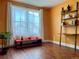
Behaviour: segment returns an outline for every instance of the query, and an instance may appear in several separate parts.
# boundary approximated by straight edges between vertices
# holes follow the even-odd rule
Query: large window
[[[42,28],[41,30],[41,24],[40,11],[38,10],[32,10],[28,9],[15,6],[11,6],[11,24],[13,36],[41,36],[41,32]]]

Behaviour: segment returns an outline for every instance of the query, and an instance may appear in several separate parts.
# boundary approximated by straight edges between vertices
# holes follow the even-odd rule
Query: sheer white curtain
[[[32,10],[20,7],[14,6],[12,4],[11,9],[11,25],[13,36],[36,36],[41,37],[41,29],[42,31],[41,26],[40,15],[40,11],[38,10]]]

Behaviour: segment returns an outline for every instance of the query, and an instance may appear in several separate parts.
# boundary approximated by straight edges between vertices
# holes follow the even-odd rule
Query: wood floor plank
[[[45,43],[41,46],[35,47],[25,48],[21,49],[17,49],[17,50],[12,48],[8,50],[8,51],[7,55],[1,56],[0,54],[0,59],[79,59],[79,51],[76,51],[75,53],[74,49],[63,47],[61,47],[57,45],[48,43]]]

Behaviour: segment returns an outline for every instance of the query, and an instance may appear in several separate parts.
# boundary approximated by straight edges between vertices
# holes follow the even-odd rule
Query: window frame
[[[8,18],[7,22],[7,31],[12,32],[11,21],[11,8],[12,6],[21,7],[21,8],[33,11],[37,12],[36,11],[38,12],[38,10],[27,8],[19,6],[13,5],[13,4],[9,2],[8,5],[8,13],[7,20]],[[43,21],[43,9],[40,9],[39,14],[40,12],[40,23],[41,21],[40,25],[41,23],[40,27],[41,31],[40,30],[41,38],[44,38],[44,34]],[[9,16],[10,17],[8,17],[8,16]]]

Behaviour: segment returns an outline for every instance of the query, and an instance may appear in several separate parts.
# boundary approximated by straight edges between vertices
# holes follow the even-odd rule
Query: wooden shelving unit
[[[62,35],[71,36],[79,35],[79,33],[75,34],[76,33],[62,33]],[[58,34],[60,34],[59,32]]]
[[[77,27],[79,24],[77,23],[79,21],[78,18],[79,18],[79,16],[78,16],[78,7],[79,7],[79,3],[77,2],[77,4],[76,4],[76,10],[73,10],[73,11],[68,11],[68,10],[65,10],[63,11],[63,8],[62,8],[62,12],[61,12],[61,23],[62,25],[60,25],[60,42],[59,42],[61,47],[61,42],[62,42],[62,35],[65,35],[65,36],[74,36],[75,37],[74,47],[75,47],[75,51],[76,51],[76,46],[77,46],[77,37],[79,35],[79,33],[77,33]],[[63,33],[63,26],[65,29],[66,27],[74,27],[75,30],[75,33]],[[66,21],[71,21],[71,23],[68,24]],[[73,15],[74,14],[74,17],[72,17],[70,14],[72,14]],[[65,17],[67,15],[68,17]],[[68,15],[69,15],[69,16]],[[64,17],[64,18],[63,17]]]
[[[68,18],[62,20],[66,20],[78,18],[79,17],[71,17],[73,18]]]
[[[64,27],[75,27],[75,25],[64,25]]]
[[[62,33],[65,35],[69,35],[67,36],[71,35],[75,36],[73,35],[79,35],[79,34],[71,33]]]

